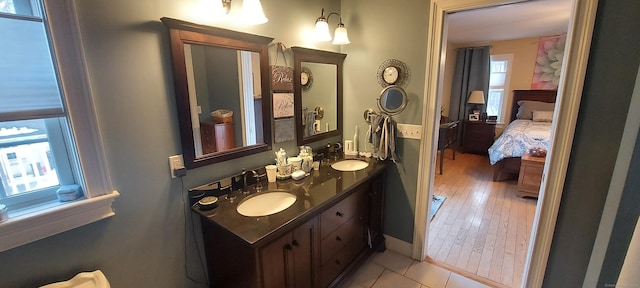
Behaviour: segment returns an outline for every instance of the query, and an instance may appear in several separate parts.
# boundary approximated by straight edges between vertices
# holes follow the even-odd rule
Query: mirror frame
[[[404,111],[408,103],[408,98],[405,90],[400,86],[394,85],[390,85],[383,89],[380,95],[377,99],[377,104],[379,109],[389,115],[396,115]],[[385,105],[383,105],[383,98],[387,97],[388,93],[392,90],[398,91],[402,97],[402,103],[398,108],[394,109],[387,109]]]
[[[272,118],[271,105],[270,77],[268,51],[268,44],[272,42],[273,38],[202,25],[166,17],[160,19],[169,29],[172,57],[176,101],[184,162],[186,168],[191,169],[257,153],[271,150],[272,140],[271,122]],[[201,157],[196,157],[188,87],[184,50],[184,44],[198,44],[260,53],[260,62],[262,105],[263,143],[254,145],[235,148],[225,151],[206,154]]]
[[[302,145],[329,138],[342,135],[343,121],[343,64],[344,60],[347,55],[341,53],[318,50],[293,46],[292,49],[294,56],[294,99],[297,145]],[[336,65],[336,83],[337,89],[336,93],[337,109],[337,128],[331,131],[318,134],[307,137],[304,137],[304,128],[302,124],[302,87],[300,77],[302,69],[302,62],[309,62],[323,64],[331,64]],[[313,83],[316,85],[322,85],[319,83]]]

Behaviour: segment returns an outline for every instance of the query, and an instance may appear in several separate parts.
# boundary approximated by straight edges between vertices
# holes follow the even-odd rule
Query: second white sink
[[[358,160],[344,160],[335,163],[331,165],[332,168],[339,171],[356,171],[361,170],[367,167],[368,167],[369,163],[364,161]]]
[[[237,212],[245,216],[254,217],[265,216],[277,213],[286,209],[295,203],[297,196],[282,190],[271,191],[250,196],[244,199],[237,207]]]

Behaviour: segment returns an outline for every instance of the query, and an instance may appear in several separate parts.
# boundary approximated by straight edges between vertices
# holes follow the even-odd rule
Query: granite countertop
[[[279,180],[270,184],[266,180],[262,181],[263,188],[261,193],[277,189],[283,189],[297,196],[296,202],[290,207],[278,213],[266,216],[256,217],[243,216],[236,211],[237,206],[246,197],[257,193],[254,186],[250,186],[251,194],[233,193],[238,197],[232,201],[220,196],[215,209],[204,211],[200,209],[199,204],[195,204],[192,209],[203,217],[226,230],[234,234],[251,245],[260,245],[264,239],[269,238],[277,233],[279,229],[289,225],[297,225],[312,218],[315,212],[326,208],[344,198],[354,188],[360,184],[383,171],[386,166],[386,162],[374,160],[370,158],[361,158],[369,163],[367,168],[357,171],[344,172],[335,170],[329,166],[337,161],[322,161],[319,170],[312,170],[309,175],[300,180]]]

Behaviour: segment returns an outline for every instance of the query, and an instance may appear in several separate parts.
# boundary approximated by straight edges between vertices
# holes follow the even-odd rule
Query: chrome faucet
[[[258,193],[262,190],[262,185],[260,181],[261,176],[262,177],[266,175],[264,174],[260,174],[255,170],[251,170],[248,172],[251,172],[251,176],[255,179],[255,188]],[[247,179],[249,175],[249,174],[244,168],[241,175],[243,180],[243,185],[242,194],[246,194],[250,193],[248,186],[249,186]]]
[[[257,170],[251,170],[252,174],[256,181],[256,185],[255,187],[257,192],[260,192],[262,189],[263,188],[261,183],[260,178],[266,175],[267,174],[259,174],[255,171]]]

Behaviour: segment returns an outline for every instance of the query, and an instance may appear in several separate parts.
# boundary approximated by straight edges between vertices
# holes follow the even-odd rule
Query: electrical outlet
[[[171,178],[176,178],[176,172],[178,169],[185,168],[184,164],[183,157],[180,153],[179,155],[170,156],[169,159],[169,163]]]
[[[420,125],[406,124],[397,124],[397,137],[401,138],[416,139],[421,139],[422,130],[422,126]]]

